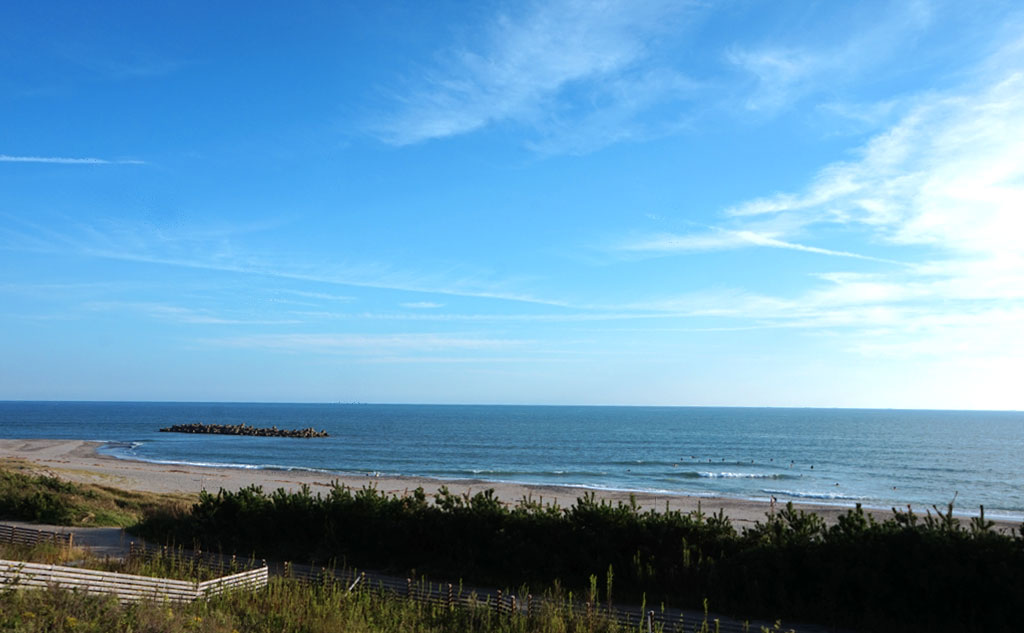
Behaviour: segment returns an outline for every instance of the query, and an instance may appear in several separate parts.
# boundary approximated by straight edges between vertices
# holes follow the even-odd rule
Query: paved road
[[[74,535],[73,545],[86,547],[99,556],[108,556],[114,558],[121,558],[127,555],[132,536],[126,534],[123,529],[114,527],[71,527],[43,525],[19,521],[3,520],[1,524],[35,530],[40,529],[47,531],[61,533],[70,533]]]

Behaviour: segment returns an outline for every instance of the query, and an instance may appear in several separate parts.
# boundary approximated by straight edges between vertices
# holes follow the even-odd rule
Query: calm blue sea
[[[103,452],[119,457],[166,463],[183,463],[248,468],[311,469],[342,473],[380,473],[457,479],[463,478],[656,492],[787,500],[887,508],[912,503],[916,510],[947,503],[955,497],[958,510],[973,513],[983,504],[987,515],[1024,520],[1024,413],[1014,412],[730,408],[479,406],[323,404],[0,402],[0,437],[80,439],[107,441]],[[158,433],[159,427],[192,422],[326,429],[332,437],[324,439],[259,438]]]

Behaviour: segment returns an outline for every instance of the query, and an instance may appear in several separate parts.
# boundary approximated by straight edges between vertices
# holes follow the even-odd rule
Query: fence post
[[[653,622],[654,615],[654,611],[650,610],[647,614],[647,627],[648,633],[654,633]]]
[[[452,583],[448,583],[447,588],[447,604],[449,611],[453,609],[453,587]]]
[[[412,581],[411,577],[407,577],[407,598],[412,599],[413,595],[412,585]]]
[[[495,605],[495,611],[500,615],[502,608],[502,590],[497,590]]]
[[[516,597],[513,593],[510,597],[510,615],[515,615],[517,612]]]
[[[533,601],[532,594],[527,594],[527,619],[532,618],[533,614]]]

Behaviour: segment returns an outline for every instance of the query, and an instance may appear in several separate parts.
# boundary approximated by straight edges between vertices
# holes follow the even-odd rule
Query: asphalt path
[[[127,555],[132,537],[121,528],[111,527],[72,527],[45,525],[18,521],[2,520],[0,524],[24,528],[32,530],[40,530],[64,534],[74,534],[73,545],[87,548],[94,554],[101,557],[122,558]]]

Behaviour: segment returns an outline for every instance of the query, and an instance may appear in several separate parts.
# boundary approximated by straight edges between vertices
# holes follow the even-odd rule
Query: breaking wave
[[[867,500],[869,497],[849,495],[833,492],[820,492],[804,491],[782,490],[762,489],[762,492],[766,494],[803,499],[811,499],[837,501],[858,501]]]

